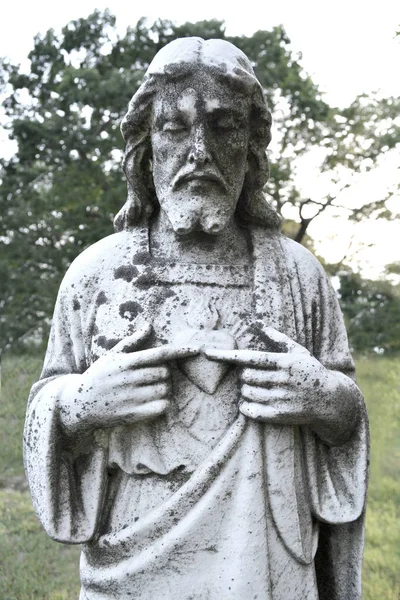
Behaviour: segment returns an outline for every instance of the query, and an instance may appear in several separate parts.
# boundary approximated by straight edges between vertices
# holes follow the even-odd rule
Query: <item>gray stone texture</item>
[[[114,221],[117,232],[84,251],[72,264],[60,286],[43,373],[31,391],[25,427],[25,463],[35,509],[48,534],[60,542],[82,544],[81,573],[81,600],[125,599],[354,600],[361,598],[361,568],[368,455],[368,425],[362,396],[354,381],[354,367],[337,298],[320,264],[307,250],[279,233],[280,219],[262,193],[269,172],[265,151],[270,139],[271,121],[261,88],[245,55],[226,41],[188,38],[169,43],[154,59],[121,124],[126,144],[124,168],[128,184],[128,200]]]

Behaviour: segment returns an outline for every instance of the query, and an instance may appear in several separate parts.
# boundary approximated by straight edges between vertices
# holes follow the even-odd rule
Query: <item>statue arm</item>
[[[302,443],[307,495],[312,515],[319,522],[320,528],[318,548],[315,559],[316,575],[320,600],[361,600],[361,574],[364,533],[365,504],[368,478],[369,448],[368,420],[364,402],[361,397],[358,416],[348,429],[343,443],[335,445],[327,443],[308,426],[299,427]],[[305,249],[287,240],[289,267],[297,320],[305,326],[299,330],[303,337],[299,341],[330,371],[338,376],[349,393],[360,394],[355,382],[355,368],[349,349],[344,322],[335,291],[321,266]],[[280,428],[271,440],[271,447],[275,447],[285,429]],[[269,472],[282,472],[282,464],[275,464],[275,471],[271,467]],[[304,515],[301,501],[298,505],[298,516]],[[286,482],[277,480],[276,486],[278,491]],[[287,518],[283,514],[281,526],[282,531]],[[280,515],[279,504],[276,513]]]
[[[337,375],[347,394],[356,394],[360,400],[357,419],[348,426],[343,444],[328,446],[309,428],[303,428],[303,445],[312,513],[320,522],[319,544],[315,562],[319,596],[321,600],[359,600],[361,596],[361,573],[364,538],[364,523],[369,461],[369,434],[367,413],[361,393],[355,383],[355,371],[348,344],[343,318],[335,292],[325,274],[321,272],[318,281],[318,288],[311,311],[312,317],[312,344],[314,354],[325,367]]]
[[[357,395],[357,416],[347,428],[343,443],[330,446],[320,441],[319,437],[308,428],[304,428],[304,442],[310,490],[314,513],[323,521],[334,523],[341,523],[353,521],[359,517],[363,511],[366,496],[369,454],[368,418],[362,395],[355,383],[355,374],[354,365],[349,349],[343,318],[336,295],[326,275],[322,274],[319,280],[318,298],[314,300],[312,310],[313,329],[312,333],[314,354],[325,367],[337,375],[346,394],[350,396]],[[347,414],[342,414],[342,420],[347,422]]]
[[[35,509],[47,533],[56,540],[69,543],[81,543],[90,539],[95,533],[101,513],[106,474],[107,454],[107,433],[100,431],[73,440],[66,437],[59,421],[59,399],[65,386],[87,368],[79,307],[71,292],[73,288],[64,280],[60,290],[55,309],[49,343],[41,378],[32,388],[28,403],[24,434],[24,463]]]

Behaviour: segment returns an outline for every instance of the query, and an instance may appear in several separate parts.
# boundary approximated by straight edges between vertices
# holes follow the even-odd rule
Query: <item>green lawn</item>
[[[2,362],[2,387],[0,407],[0,439],[2,440],[0,458],[0,600],[73,600],[79,597],[79,577],[78,572],[79,548],[55,543],[44,533],[34,513],[29,495],[24,484],[22,458],[22,433],[27,399],[32,382],[38,378],[42,364],[42,357],[15,357],[5,356]]]
[[[368,600],[399,600],[400,596],[400,361],[397,357],[392,359],[379,358],[359,360],[357,364],[359,385],[364,393],[369,412],[371,432],[371,468],[367,515],[366,544],[364,563],[364,598]]]
[[[29,496],[24,485],[21,449],[22,430],[26,401],[31,383],[38,378],[41,366],[41,357],[19,357],[5,356],[2,365],[3,380],[0,408],[0,437],[1,441],[0,474],[0,600],[72,600],[79,595],[78,566],[79,548],[53,543],[43,532],[34,515]],[[370,415],[372,452],[370,488],[367,517],[367,528],[364,567],[364,600],[398,600],[400,587],[400,362],[398,358],[371,358],[358,360],[358,379],[365,396]]]

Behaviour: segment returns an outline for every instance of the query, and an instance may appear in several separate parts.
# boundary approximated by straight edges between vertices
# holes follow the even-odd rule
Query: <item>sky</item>
[[[72,0],[56,3],[43,0],[22,0],[18,2],[7,2],[0,25],[0,57],[7,56],[14,62],[23,63],[33,44],[33,36],[53,28],[58,31],[71,20],[87,16],[96,8],[102,10],[108,7],[117,18],[117,25],[122,35],[128,25],[134,25],[140,17],[145,16],[151,21],[162,17],[179,23],[216,18],[225,21],[227,35],[250,35],[259,29],[269,29],[275,25],[283,24],[292,43],[293,50],[302,54],[302,65],[326,95],[325,99],[332,105],[347,106],[359,93],[379,91],[384,95],[400,96],[400,37],[395,37],[396,31],[400,31],[400,0],[338,0],[329,3],[318,0],[278,0],[271,2],[248,0],[244,3],[234,3],[230,0],[203,0],[196,2],[172,0],[149,0],[143,3],[134,3],[123,0],[96,0]],[[399,244],[400,234],[400,223],[370,222],[354,227],[343,219],[333,219],[329,215],[319,220],[309,232],[317,239],[317,250],[330,261],[339,260],[350,244],[356,255],[352,264],[367,276],[378,276],[386,263],[400,260]],[[376,197],[386,185],[399,180],[399,161],[392,158],[375,173],[360,181],[352,188],[350,202],[357,203],[358,198]],[[312,182],[314,193],[318,190],[318,174],[305,170],[305,179]],[[7,152],[8,147],[3,135],[1,139],[0,152]]]

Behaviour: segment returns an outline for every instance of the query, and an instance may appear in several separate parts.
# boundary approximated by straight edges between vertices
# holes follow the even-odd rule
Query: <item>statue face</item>
[[[168,84],[156,94],[153,109],[152,136],[153,164],[153,176],[156,193],[162,210],[166,213],[175,231],[179,234],[186,234],[195,231],[204,231],[211,234],[216,234],[223,230],[233,216],[243,185],[246,171],[249,134],[250,99],[232,90],[225,82],[221,82],[205,71],[201,71],[182,80]]]

